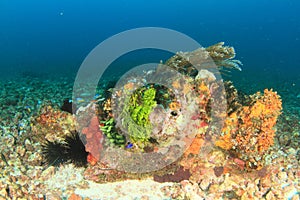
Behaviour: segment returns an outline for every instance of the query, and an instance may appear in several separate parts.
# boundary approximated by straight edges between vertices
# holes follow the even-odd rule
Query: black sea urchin
[[[42,152],[44,156],[46,164],[48,165],[57,166],[61,164],[70,163],[72,163],[77,167],[87,166],[87,160],[88,152],[85,151],[85,147],[81,140],[77,131],[72,131],[69,135],[64,138],[64,141],[60,142],[55,141],[51,142],[47,140],[42,146],[43,148]]]
[[[65,140],[66,144],[68,160],[78,167],[82,166],[86,166],[87,162],[87,160],[88,152],[85,151],[85,147],[81,139],[80,138],[79,134],[77,131],[73,131],[70,135],[66,136]]]

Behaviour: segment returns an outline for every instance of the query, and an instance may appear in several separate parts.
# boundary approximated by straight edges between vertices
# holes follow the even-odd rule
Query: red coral
[[[93,156],[90,152],[87,157],[88,164],[89,162],[92,166],[96,164],[98,160],[94,157]]]
[[[103,135],[100,129],[99,128],[99,122],[97,117],[95,115],[91,120],[89,126],[82,129],[82,133],[86,136],[86,141],[85,148],[88,153],[89,151],[88,161],[89,163],[94,164],[100,159],[100,153],[103,147],[102,144],[103,139]]]

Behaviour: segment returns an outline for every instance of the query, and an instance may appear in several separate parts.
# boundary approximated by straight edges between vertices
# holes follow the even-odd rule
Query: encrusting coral
[[[278,116],[281,114],[282,104],[280,97],[277,93],[271,90],[265,89],[263,94],[257,93],[251,97],[253,101],[249,106],[244,106],[239,110],[233,113],[226,118],[224,126],[222,130],[222,136],[215,143],[215,145],[229,151],[235,152],[237,156],[247,162],[247,168],[260,169],[263,163],[262,157],[266,154],[268,150],[274,143],[275,131],[275,127]]]
[[[88,127],[83,128],[81,132],[85,135],[86,140],[85,149],[89,154],[87,158],[88,162],[92,164],[96,164],[96,162],[100,159],[101,151],[103,147],[102,146],[103,135],[99,127],[99,122],[97,116],[93,116],[95,117],[92,117],[88,126]]]
[[[41,106],[38,117],[35,118],[32,122],[32,131],[34,134],[33,136],[38,138],[38,140],[42,142],[46,139],[50,141],[49,142],[62,140],[63,141],[65,136],[70,134],[71,131],[76,130],[76,125],[74,117],[69,113],[67,112],[62,111],[56,107],[55,107],[51,105],[46,105],[42,107]]]

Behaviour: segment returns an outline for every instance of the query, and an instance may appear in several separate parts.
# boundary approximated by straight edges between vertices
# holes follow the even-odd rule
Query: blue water
[[[146,1],[133,0],[129,1],[98,1],[68,0],[36,1],[32,0],[20,1],[1,0],[0,5],[0,70],[2,78],[26,72],[50,73],[64,75],[76,73],[82,61],[93,48],[107,38],[122,31],[134,28],[148,26],[170,28],[188,35],[196,40],[203,46],[208,46],[223,40],[228,45],[236,47],[237,56],[244,64],[242,72],[233,72],[230,79],[234,80],[239,84],[252,84],[258,87],[270,87],[286,80],[300,84],[300,0],[245,0],[241,1],[235,0],[189,0],[185,1],[181,0],[165,1],[158,0]],[[156,52],[152,55],[147,53],[131,60],[126,62],[134,60],[158,61],[160,56]],[[300,86],[296,84],[298,91]]]

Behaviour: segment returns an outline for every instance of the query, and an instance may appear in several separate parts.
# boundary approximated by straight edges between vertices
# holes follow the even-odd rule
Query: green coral
[[[115,122],[113,118],[111,118],[105,121],[103,121],[101,122],[105,125],[99,128],[101,129],[101,130],[107,138],[110,144],[112,144],[118,146],[124,146],[126,141],[126,139],[124,135],[119,134],[115,127]]]
[[[129,108],[130,114],[132,119],[139,125],[145,127],[150,124],[149,117],[150,114],[152,110],[156,105],[155,96],[157,91],[153,88],[149,88],[144,91],[143,90],[139,91],[134,94],[133,95],[130,101],[131,106]]]
[[[151,87],[142,87],[134,92],[125,103],[122,114],[122,121],[123,126],[127,128],[129,137],[131,141],[135,143],[136,145],[142,149],[146,146],[149,141],[150,136],[152,131],[152,127],[149,118],[149,116],[153,109],[157,104],[155,100],[156,92],[155,88]]]

